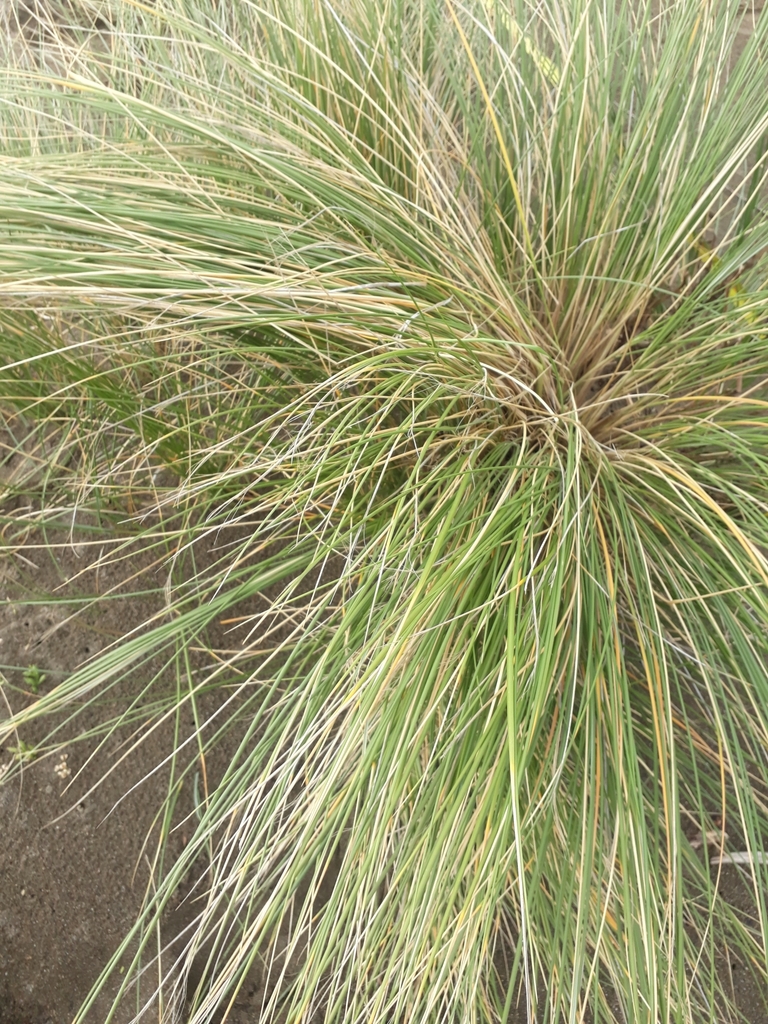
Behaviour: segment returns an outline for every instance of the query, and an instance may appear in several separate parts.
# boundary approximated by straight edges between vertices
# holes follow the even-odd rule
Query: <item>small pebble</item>
[[[63,754],[59,763],[54,766],[54,772],[62,780],[67,778],[71,774],[71,770],[67,764],[68,754]]]

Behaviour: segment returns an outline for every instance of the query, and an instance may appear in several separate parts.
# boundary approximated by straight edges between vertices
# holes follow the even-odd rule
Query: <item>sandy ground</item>
[[[0,787],[0,1024],[63,1024],[70,1021],[101,971],[134,921],[149,879],[148,860],[155,848],[143,845],[167,788],[168,772],[159,772],[141,782],[171,750],[172,726],[157,729],[135,754],[124,760],[99,789],[88,791],[124,752],[128,729],[116,734],[81,774],[77,774],[96,749],[97,739],[70,744],[61,756],[37,758],[24,767],[22,778]],[[75,545],[57,550],[55,556],[33,546],[34,536],[20,558],[6,560],[0,590],[0,670],[12,685],[24,687],[23,669],[33,664],[45,674],[41,692],[60,680],[126,630],[139,625],[154,608],[144,599],[128,596],[68,621],[72,607],[45,597],[58,588],[58,597],[94,593],[94,572],[82,574],[84,558]],[[229,1017],[233,1024],[245,1024],[257,1020],[262,991],[255,974]],[[165,941],[184,927],[194,912],[181,893],[167,915]],[[208,769],[214,778],[234,749],[235,737],[208,759]],[[99,706],[81,716],[80,725],[89,729],[110,717],[111,707]],[[191,785],[185,783],[177,810],[179,820],[192,810]],[[101,569],[97,585],[103,590],[119,582],[116,569]],[[152,663],[124,685],[133,693],[157,666]],[[94,1005],[88,1020],[104,1021],[109,1003],[105,997]],[[187,840],[183,824],[171,839],[169,851],[173,857]],[[31,746],[43,739],[44,729],[29,728],[24,740]],[[114,1018],[116,1024],[126,1024],[136,1010],[130,1003]],[[12,691],[8,694],[17,708],[31,698]],[[127,564],[133,572],[143,566],[139,553]],[[76,584],[61,591],[62,582],[76,574]],[[0,764],[7,763],[13,752],[0,749]],[[192,729],[191,717],[182,723],[182,734]]]

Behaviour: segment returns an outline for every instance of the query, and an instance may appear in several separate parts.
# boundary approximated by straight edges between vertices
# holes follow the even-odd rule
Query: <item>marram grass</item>
[[[220,1021],[249,968],[262,965],[262,1021],[420,1022],[542,1021],[705,1022],[735,1019],[725,953],[768,985],[768,217],[764,208],[768,127],[768,19],[758,20],[741,57],[733,55],[738,30],[755,21],[732,0],[507,0],[116,0],[69,5],[25,37],[8,32],[0,84],[0,280],[3,406],[9,423],[53,439],[42,510],[15,517],[17,532],[112,507],[137,516],[138,536],[162,566],[163,609],[139,630],[0,723],[3,742],[37,717],[72,712],[124,680],[138,680],[122,722],[195,711],[197,762],[178,771],[159,819],[161,841],[143,914],[100,980],[169,1021]],[[225,770],[198,799],[193,835],[177,861],[162,857],[176,795],[231,724],[243,739]],[[194,926],[155,970],[162,910],[191,868],[199,883]],[[187,657],[213,623],[237,619],[244,600],[263,593],[224,657],[203,672]],[[722,895],[723,871],[734,854],[753,898],[752,914],[736,914]],[[175,666],[176,686],[143,682],[142,664]],[[195,551],[215,537],[214,560],[195,562]],[[197,713],[213,692],[222,707],[207,719]]]

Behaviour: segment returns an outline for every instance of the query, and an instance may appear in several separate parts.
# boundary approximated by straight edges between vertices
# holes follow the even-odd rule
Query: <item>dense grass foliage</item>
[[[116,0],[78,5],[7,43],[0,87],[0,281],[3,402],[10,427],[56,438],[41,511],[28,511],[21,526],[134,514],[139,537],[157,552],[163,610],[136,632],[0,723],[0,741],[38,717],[71,712],[126,678],[139,680],[127,717],[196,714],[196,764],[177,768],[161,819],[154,883],[140,921],[101,979],[138,948],[120,989],[125,996],[157,952],[162,911],[190,868],[200,880],[197,919],[165,973],[143,973],[138,1005],[160,1000],[162,1020],[218,1021],[251,965],[262,964],[265,1020],[364,1022],[583,1021],[690,1022],[730,1019],[730,990],[720,966],[724,949],[768,982],[768,417],[768,219],[763,205],[768,131],[767,19],[762,18],[738,62],[731,52],[742,15],[735,0],[377,0]],[[178,788],[196,772],[204,778],[192,837],[176,863],[162,857]],[[723,863],[737,852],[755,901],[752,917],[737,916],[720,894]],[[231,651],[203,669],[187,656],[222,619],[235,631]],[[233,724],[243,739],[222,777],[206,777],[206,755]],[[175,668],[175,687],[141,673],[157,657]],[[199,563],[195,552],[214,537],[217,555]]]

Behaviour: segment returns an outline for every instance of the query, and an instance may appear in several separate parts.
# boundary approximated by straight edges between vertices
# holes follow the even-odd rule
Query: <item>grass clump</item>
[[[139,947],[120,992],[144,977],[140,1006],[159,1000],[164,1020],[217,1021],[253,964],[263,964],[265,1021],[479,1021],[716,1021],[736,1012],[717,959],[726,947],[766,981],[768,790],[768,284],[766,18],[759,20],[740,59],[732,51],[744,15],[734,0],[600,3],[595,0],[238,0],[228,3],[114,1],[71,5],[65,18],[8,47],[0,87],[0,272],[4,406],[65,436],[69,460],[34,522],[54,523],[68,510],[142,516],[136,529],[164,566],[161,613],[0,724],[0,739],[38,717],[75,709],[158,656],[178,667],[176,690],[153,689],[152,712],[172,716],[217,692],[223,705],[195,722],[199,765],[230,724],[243,738],[227,767],[196,802],[195,833],[176,863],[156,862],[155,886],[124,949]],[[142,975],[167,900],[204,856],[196,922],[157,987]],[[754,899],[751,918],[738,917],[721,895],[722,859],[739,851]],[[212,624],[242,618],[236,645],[202,670],[186,657]],[[213,536],[219,546],[204,565],[194,553]]]

